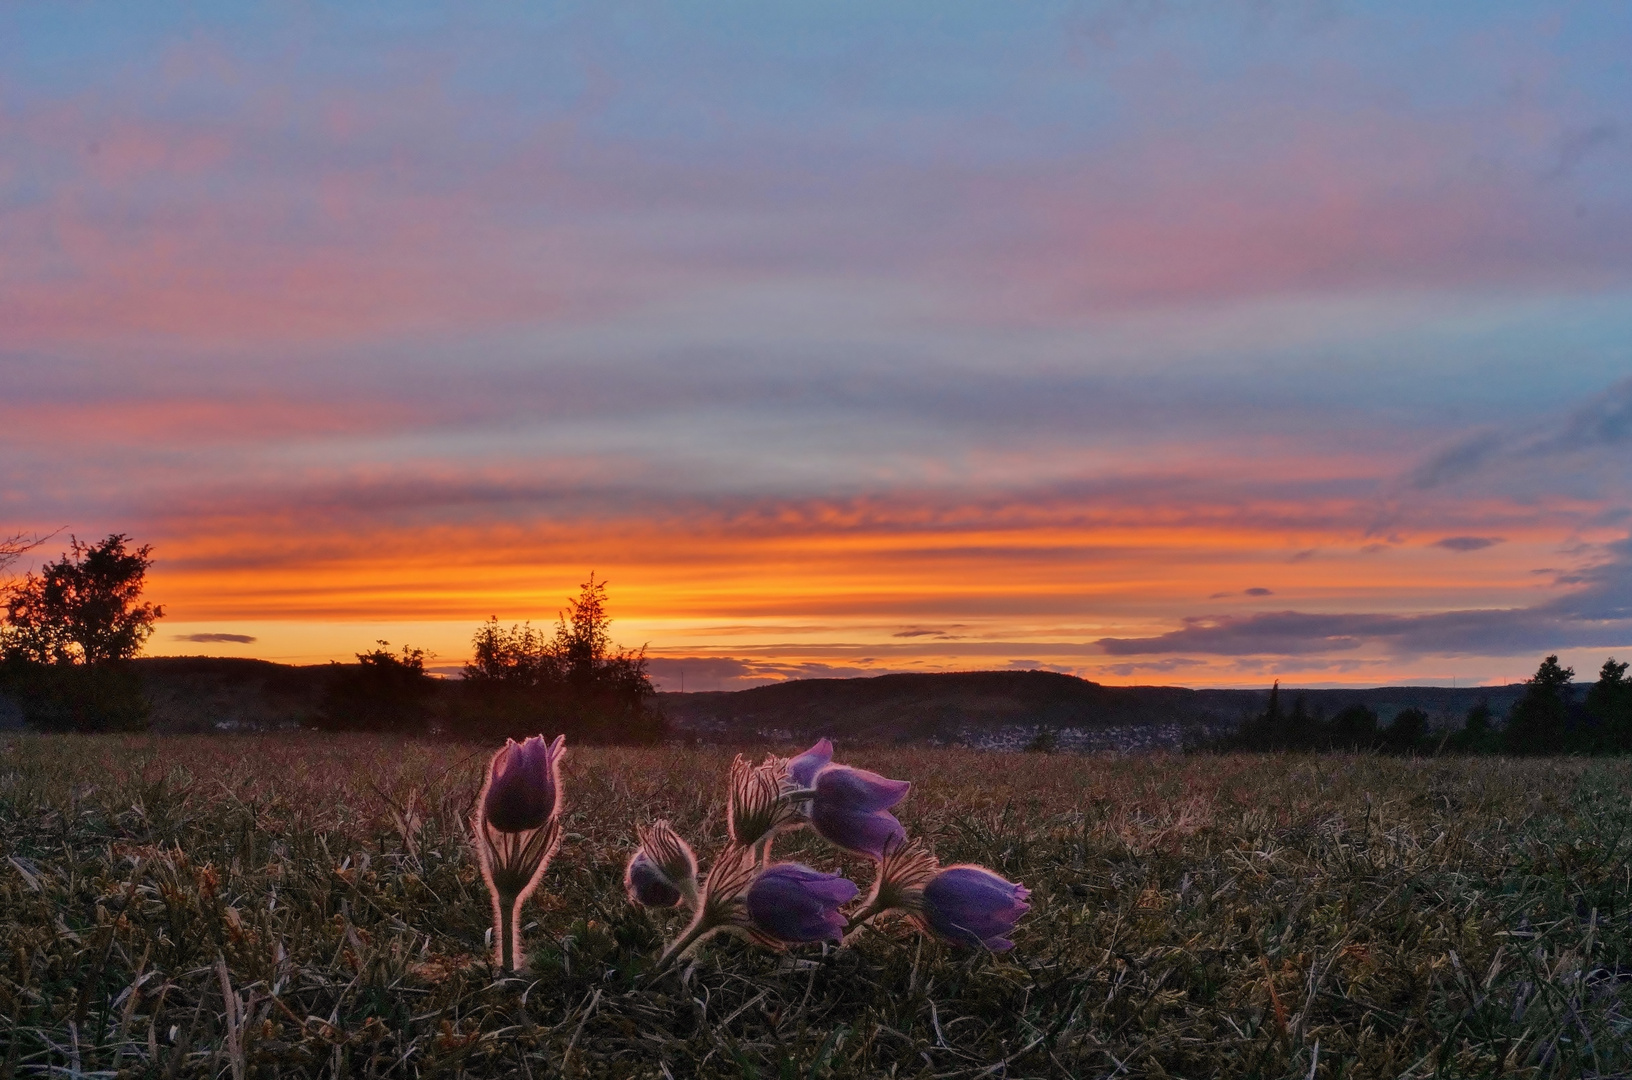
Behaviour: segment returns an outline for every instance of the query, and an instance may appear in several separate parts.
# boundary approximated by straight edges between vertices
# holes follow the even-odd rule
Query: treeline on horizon
[[[505,627],[492,617],[477,630],[472,643],[473,658],[458,680],[434,679],[424,670],[425,652],[405,646],[398,656],[382,640],[374,650],[357,655],[358,665],[335,665],[314,726],[320,729],[458,737],[519,738],[544,732],[567,735],[574,742],[647,744],[661,741],[669,730],[647,670],[644,649],[620,649],[610,641],[605,584],[590,576],[549,635],[526,623]]]
[[[425,668],[426,652],[406,645],[396,653],[382,640],[351,664],[333,663],[312,726],[324,730],[493,739],[551,732],[578,742],[639,744],[659,741],[668,733],[643,650],[614,646],[609,633],[606,586],[591,574],[548,634],[522,623],[505,628],[493,617],[474,634],[472,660],[459,680],[435,679]],[[151,545],[133,546],[126,534],[113,534],[92,545],[70,537],[69,551],[19,580],[0,584],[6,608],[0,626],[0,694],[14,701],[27,725],[41,730],[95,732],[140,731],[148,726],[150,705],[132,661],[163,616],[163,608],[140,600],[152,560]],[[45,538],[0,539],[0,572]]]
[[[1545,657],[1506,717],[1500,719],[1483,700],[1470,707],[1459,728],[1432,729],[1432,719],[1422,708],[1404,708],[1383,726],[1377,714],[1360,702],[1346,707],[1329,718],[1311,710],[1300,693],[1287,708],[1276,682],[1264,711],[1246,720],[1238,731],[1216,744],[1219,749],[1265,751],[1373,751],[1398,754],[1470,753],[1523,755],[1632,753],[1632,680],[1627,677],[1629,664],[1608,657],[1595,681],[1579,699],[1573,685],[1575,670],[1560,665],[1557,654]]]

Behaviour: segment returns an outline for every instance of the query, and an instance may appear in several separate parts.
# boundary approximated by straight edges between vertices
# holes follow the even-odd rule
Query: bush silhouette
[[[425,651],[404,646],[399,656],[389,651],[389,642],[380,640],[376,649],[357,655],[357,665],[335,664],[317,719],[317,726],[324,729],[418,734],[427,730],[430,705],[439,685],[425,672]]]
[[[1382,741],[1385,748],[1394,753],[1410,753],[1417,749],[1427,736],[1429,718],[1427,713],[1420,708],[1410,707],[1400,711],[1384,731]]]
[[[661,739],[667,726],[656,704],[656,692],[647,673],[645,651],[619,648],[610,640],[606,585],[591,575],[558,619],[554,635],[547,636],[527,624],[504,627],[493,617],[478,630],[473,640],[473,661],[465,667],[457,719],[449,725],[457,733],[489,737],[521,737],[542,732],[567,734],[572,741],[608,743],[649,743]]]

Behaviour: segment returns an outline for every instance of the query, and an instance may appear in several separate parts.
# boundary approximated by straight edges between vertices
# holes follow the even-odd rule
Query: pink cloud
[[[82,446],[137,443],[197,450],[211,444],[242,444],[255,440],[333,435],[358,435],[395,429],[423,416],[423,410],[385,401],[333,401],[269,398],[241,400],[178,397],[78,403],[55,401],[15,403],[0,402],[0,421],[13,439],[36,444],[69,439]]]
[[[1567,199],[1519,169],[1474,167],[1490,141],[1490,122],[1256,102],[1211,128],[1151,122],[1099,146],[1020,167],[948,160],[908,181],[898,166],[862,153],[843,163],[835,193],[801,173],[802,162],[744,150],[727,159],[685,164],[583,135],[568,115],[498,148],[473,142],[433,81],[373,96],[344,91],[307,106],[286,88],[260,86],[232,119],[170,121],[141,117],[103,99],[52,104],[0,123],[47,195],[8,211],[0,254],[0,321],[14,346],[157,335],[201,342],[343,340],[607,315],[651,298],[715,284],[862,272],[950,288],[957,313],[1001,317],[1005,311],[1066,318],[1087,312],[1311,291],[1530,282],[1596,284],[1626,272],[1632,225],[1616,206],[1578,222]]]
[[[543,170],[536,148],[518,147],[519,162],[474,164],[466,171],[425,161],[407,147],[380,152],[405,95],[367,103],[373,110],[329,103],[326,122],[303,130],[279,90],[261,88],[243,117],[178,121],[139,116],[103,98],[53,102],[19,115],[0,114],[0,138],[15,148],[11,179],[26,175],[44,193],[5,210],[0,248],[0,321],[8,347],[117,340],[150,334],[198,343],[330,341],[542,321],[570,312],[585,314],[625,293],[641,275],[633,265],[609,266],[605,246],[579,223],[552,223],[493,193],[497,168],[501,190],[524,178],[536,202],[567,186],[560,170]],[[416,122],[460,141],[446,104],[415,114]]]
[[[1065,168],[983,184],[988,203],[1011,207],[1029,239],[1022,243],[995,242],[990,252],[991,281],[1010,302],[1025,306],[1028,294],[1055,314],[1288,293],[1528,284],[1594,286],[1624,277],[1632,257],[1632,222],[1619,207],[1596,207],[1591,221],[1578,221],[1572,201],[1512,170],[1485,173],[1474,167],[1483,142],[1451,122],[1436,123],[1381,113],[1346,117],[1275,108],[1252,114],[1223,133],[1150,134]],[[1236,135],[1247,145],[1237,153],[1220,151]]]

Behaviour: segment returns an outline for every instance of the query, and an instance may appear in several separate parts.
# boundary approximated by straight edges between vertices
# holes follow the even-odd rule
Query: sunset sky
[[[649,647],[662,688],[727,689],[785,677],[1043,666],[1111,683],[1361,685],[1519,680],[1554,650],[1589,678],[1609,652],[1632,660],[1632,15],[1625,3],[870,3],[585,4],[19,4],[0,7],[0,534],[63,530],[42,552],[119,530],[156,549],[148,595],[168,612],[147,651],[321,662],[388,641],[425,647],[456,668],[480,619],[548,622],[591,570],[609,582],[616,640]]]

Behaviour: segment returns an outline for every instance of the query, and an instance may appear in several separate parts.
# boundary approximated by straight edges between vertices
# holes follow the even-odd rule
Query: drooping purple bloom
[[[984,947],[993,951],[1004,951],[1014,946],[1008,938],[1018,920],[1028,909],[1029,890],[980,866],[958,865],[942,869],[924,885],[922,892],[922,917],[925,924],[937,935],[953,943],[967,947]]]
[[[830,739],[823,738],[802,754],[789,759],[786,768],[788,777],[802,789],[810,787],[817,772],[831,762],[834,750]]]
[[[482,797],[481,815],[487,825],[500,832],[519,833],[542,827],[556,812],[559,788],[558,765],[565,736],[558,736],[553,743],[546,743],[542,736],[533,736],[520,743],[507,739],[506,745],[496,753],[490,765],[487,785]]]
[[[788,943],[843,939],[846,920],[838,909],[856,896],[859,890],[855,884],[842,876],[823,873],[798,863],[776,863],[761,871],[748,888],[745,899],[746,912],[754,928],[773,940]]]
[[[905,830],[888,809],[905,797],[910,788],[910,782],[889,779],[871,771],[838,765],[828,765],[816,773],[812,786],[814,791],[809,810],[810,823],[818,834],[834,845],[854,853],[880,859],[888,845],[904,840]]]
[[[626,891],[633,902],[643,907],[674,907],[680,903],[681,893],[643,849],[636,852],[627,867],[625,878]]]

